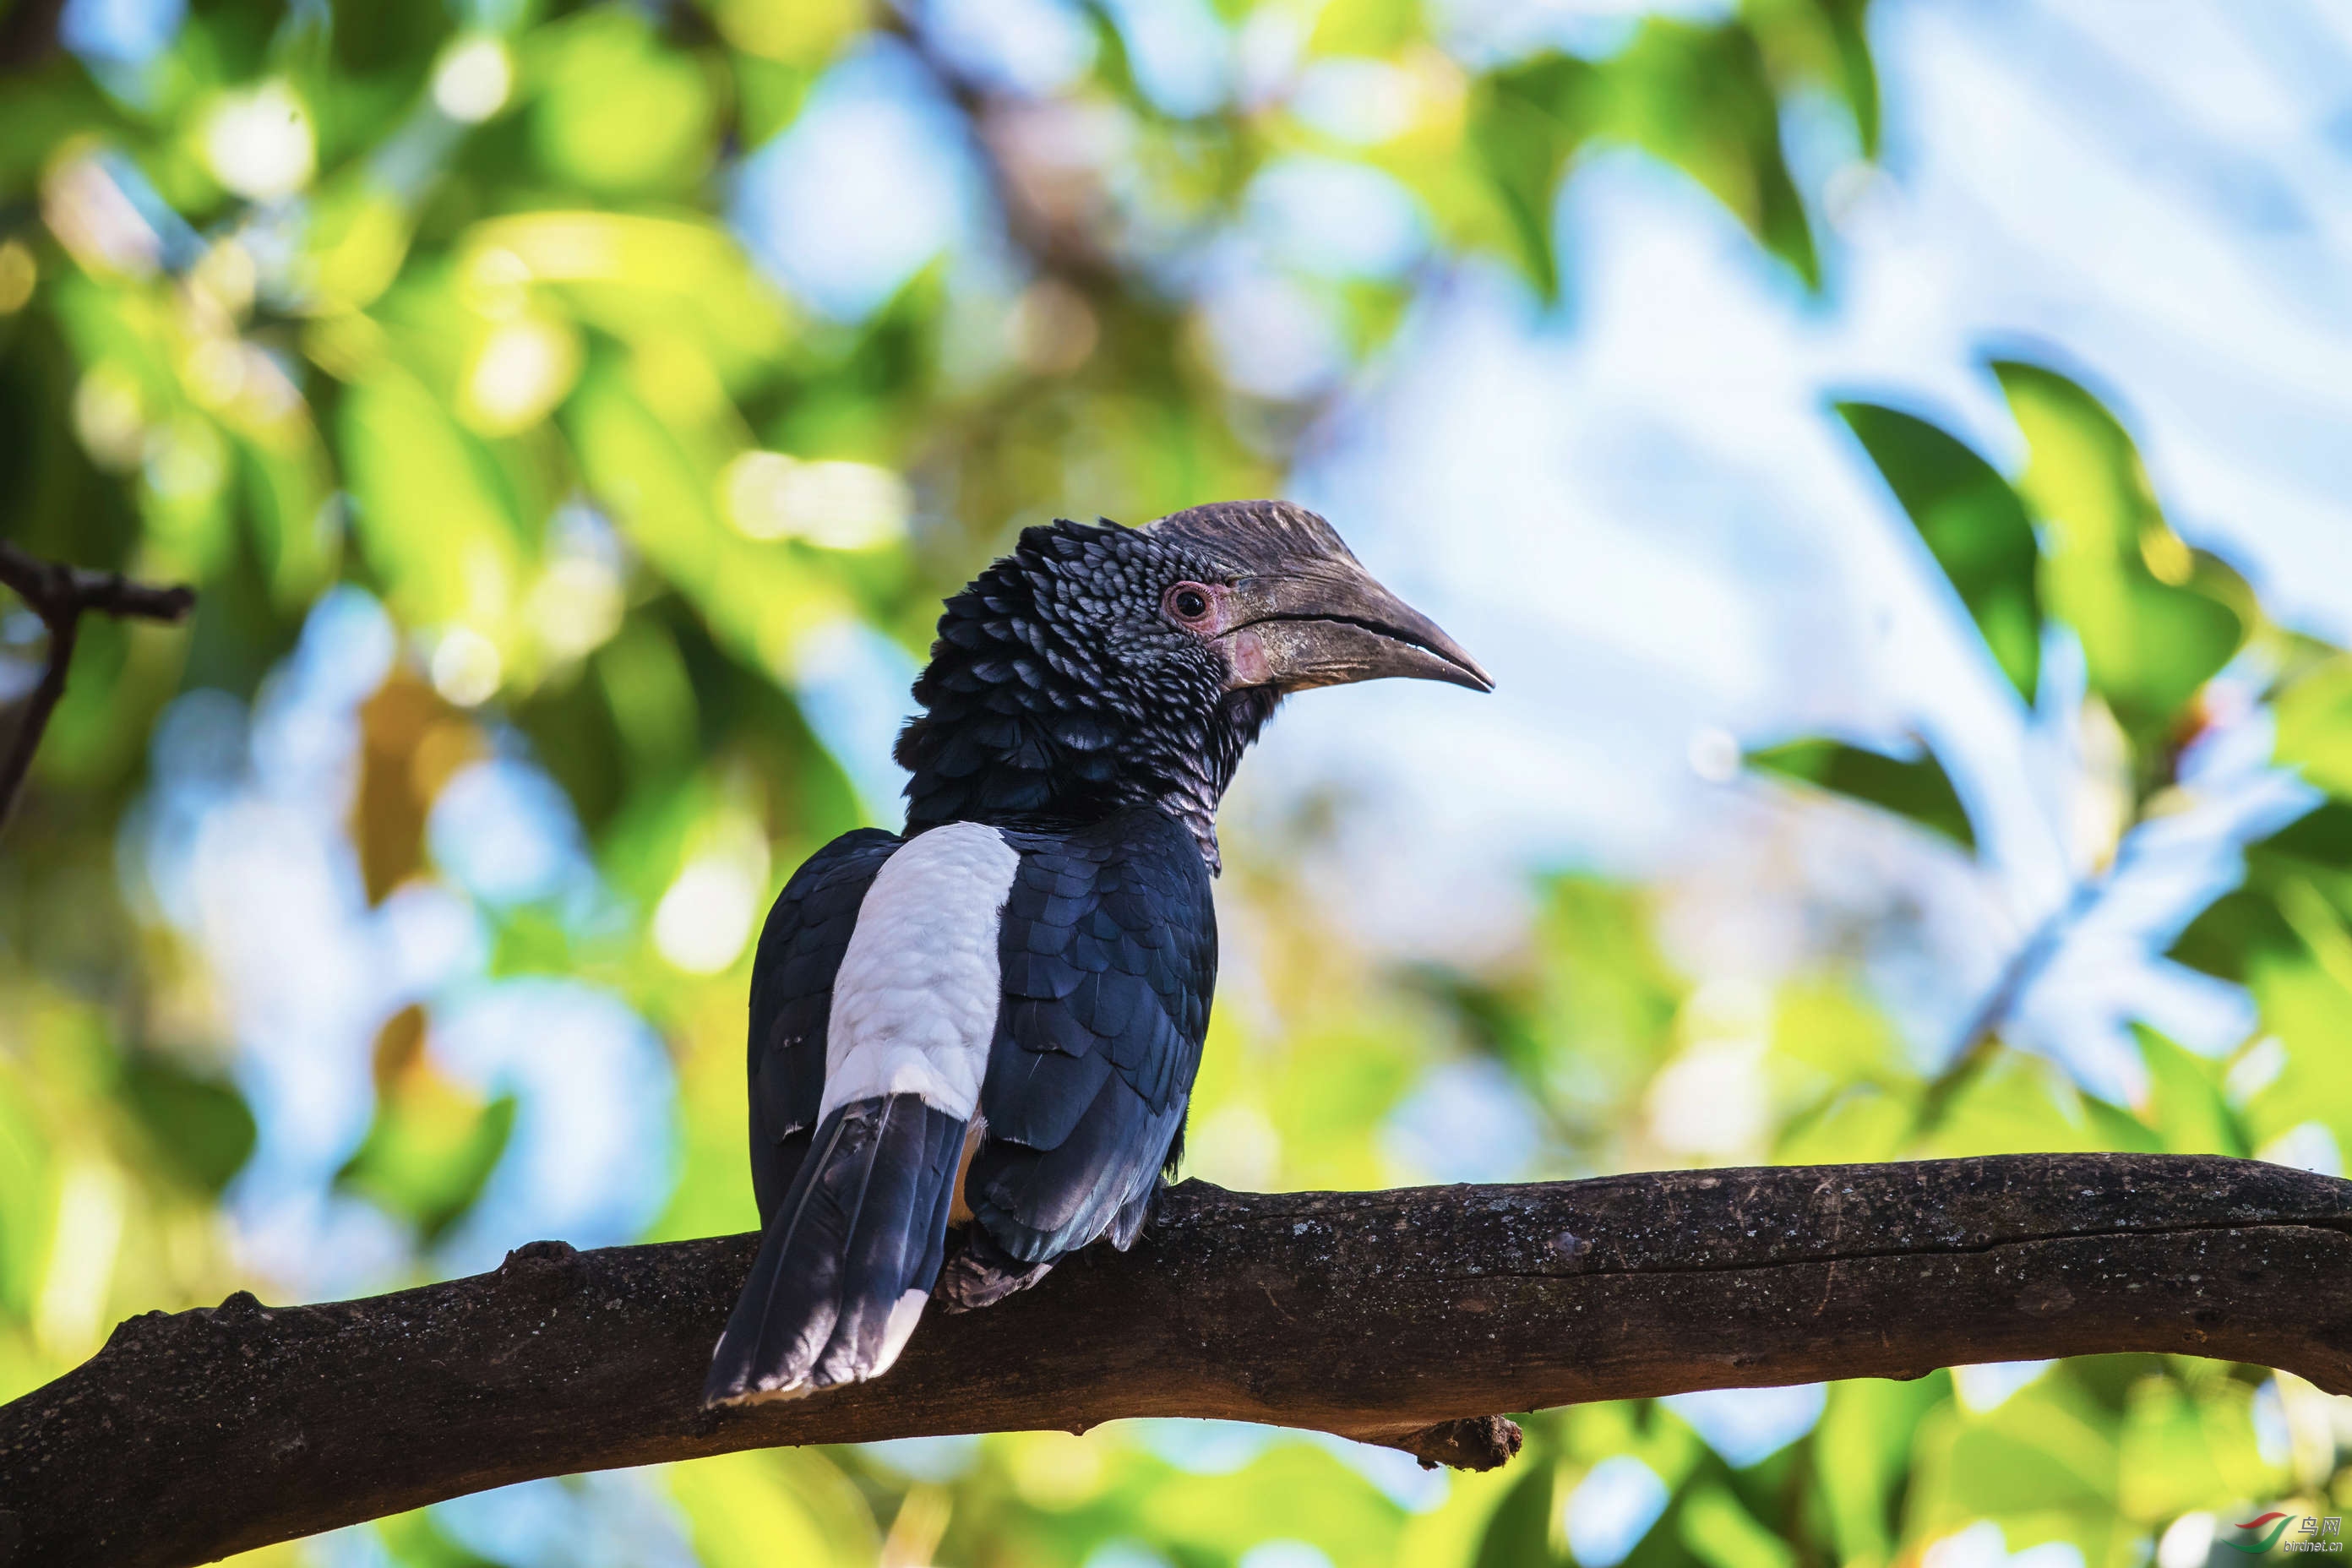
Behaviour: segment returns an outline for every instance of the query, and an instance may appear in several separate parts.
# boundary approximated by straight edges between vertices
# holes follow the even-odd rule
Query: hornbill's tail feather
[[[704,1392],[707,1405],[788,1397],[877,1375],[891,1366],[910,1334],[940,1272],[967,1121],[900,1093],[844,1104],[824,1121],[782,1203],[771,1217],[747,1283],[718,1344]]]

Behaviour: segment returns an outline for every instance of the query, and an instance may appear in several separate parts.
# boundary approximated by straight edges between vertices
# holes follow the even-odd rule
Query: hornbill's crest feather
[[[1169,584],[1216,574],[1206,554],[1146,531],[1063,521],[1024,530],[1015,549],[946,604],[930,662],[913,689],[923,711],[904,727],[895,755],[912,775],[907,788],[909,831],[959,818],[1022,823],[1083,823],[1129,805],[1155,805],[1183,824],[1215,865],[1214,806],[1280,696],[1264,689],[1229,692],[1215,653],[1160,616],[1160,595]]]

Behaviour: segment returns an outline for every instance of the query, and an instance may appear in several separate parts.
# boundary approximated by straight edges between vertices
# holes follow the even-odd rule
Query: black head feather
[[[1156,806],[1188,827],[1213,869],[1219,864],[1213,813],[1242,756],[1280,700],[1271,687],[1228,689],[1230,668],[1218,650],[1165,617],[1162,596],[1180,581],[1220,582],[1249,569],[1233,542],[1253,535],[1187,529],[1183,512],[1147,530],[1063,521],[1024,530],[1015,548],[945,604],[929,662],[912,689],[923,711],[904,727],[895,755],[914,774],[907,786],[908,832],[960,819],[1038,826],[1079,825],[1131,806]],[[1257,503],[1308,518],[1300,509]]]

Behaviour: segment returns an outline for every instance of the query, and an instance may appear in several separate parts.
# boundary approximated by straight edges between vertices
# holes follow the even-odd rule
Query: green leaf
[[[287,606],[306,606],[333,580],[341,544],[327,510],[332,486],[324,456],[305,429],[301,442],[290,450],[277,450],[249,439],[236,445],[250,522],[275,601]]]
[[[386,364],[352,390],[342,405],[341,431],[358,539],[394,611],[410,626],[432,627],[464,619],[491,630],[499,629],[520,575],[518,530],[488,456],[422,383]]]
[[[1349,0],[1349,4],[1324,5],[1318,14],[1307,45],[1308,53],[1318,56],[1391,56],[1423,35],[1424,27],[1419,0]]]
[[[1388,1498],[1326,1450],[1296,1441],[1276,1442],[1239,1471],[1222,1476],[1168,1473],[1136,1499],[1136,1517],[1150,1538],[1165,1543],[1181,1561],[1226,1563],[1237,1559],[1270,1533],[1269,1521],[1278,1521],[1280,1536],[1307,1542],[1335,1563],[1393,1562],[1402,1513]],[[1068,1459],[1055,1463],[1057,1453],[1072,1450],[1075,1441],[1062,1434],[1031,1433],[1013,1440],[1032,1455],[1033,1472],[1067,1471]],[[1058,1489],[1049,1480],[1045,1495]]]
[[[2221,896],[2201,911],[2177,938],[2166,956],[2200,971],[2226,980],[2243,981],[2252,962],[2263,952],[2287,954],[2297,951],[2294,931],[2278,913],[2274,901],[2267,895],[2240,889]]]
[[[2117,1152],[2155,1153],[2167,1152],[2168,1145],[2162,1133],[2130,1110],[2089,1095],[2080,1095],[2076,1106],[2090,1129],[2093,1144],[2097,1148]]]
[[[2136,448],[2116,418],[2083,387],[2052,371],[2011,361],[1993,364],[2032,453],[2018,488],[2044,526],[2042,588],[2045,607],[2074,628],[2083,642],[2091,686],[2107,698],[2135,743],[2144,774],[2161,753],[2185,704],[2235,653],[2247,629],[2236,606],[2243,589],[2219,563],[2202,562],[2166,523]]]
[[[628,8],[591,9],[536,34],[526,65],[541,85],[530,122],[533,145],[545,169],[559,181],[602,195],[683,194],[708,171],[715,151],[716,113],[710,80],[698,60],[666,46],[641,15]]]
[[[1919,1458],[1914,1477],[1915,1497],[1906,1511],[1914,1528],[1938,1536],[1982,1517],[2113,1516],[2119,1468],[2110,1416],[2061,1379],[2046,1378],[1985,1415],[1970,1420],[1948,1405],[1923,1422],[1918,1436]]]
[[[2327,801],[2252,847],[2252,853],[2267,868],[2273,860],[2294,862],[2300,870],[2341,873],[2352,868],[2352,802]]]
[[[1678,1510],[1677,1533],[1689,1552],[1711,1568],[1796,1568],[1796,1554],[1789,1545],[1757,1520],[1730,1491],[1719,1486],[1703,1486],[1685,1498]]]
[[[790,306],[756,268],[724,226],[705,216],[564,210],[520,212],[488,219],[468,229],[460,248],[460,277],[493,274],[520,261],[541,303],[568,310],[581,322],[651,353],[638,367],[648,383],[706,415],[720,406],[709,396],[709,378],[738,395],[772,380],[796,341]]]
[[[1916,1078],[1892,1019],[1863,993],[1823,975],[1792,981],[1785,985],[1775,999],[1770,1037],[1772,1058],[1793,1073],[1827,1084],[1905,1084]]]
[[[1747,761],[1760,769],[1890,811],[1974,851],[1974,833],[1954,786],[1931,751],[1923,748],[1917,759],[1903,760],[1832,740],[1803,740],[1749,753]]]
[[[2223,1096],[2224,1063],[2192,1054],[2150,1028],[2139,1027],[2136,1031],[2150,1076],[2150,1092],[2144,1120],[2159,1133],[2164,1152],[2179,1153],[2215,1153],[2242,1158],[2252,1152],[2243,1131]]]
[[[726,38],[747,55],[813,75],[856,38],[866,14],[858,0],[708,0],[699,9],[709,12]],[[751,146],[765,139],[745,126],[744,142]]]
[[[799,115],[816,76],[810,69],[749,52],[736,52],[730,59],[734,73],[736,108],[740,123],[740,135],[746,145],[760,146],[787,127]]]
[[[2232,1508],[2250,1497],[2274,1498],[2293,1482],[2284,1466],[2263,1459],[2252,1420],[2252,1388],[2229,1377],[2199,1378],[2186,1385],[2173,1378],[2152,1374],[2137,1379],[2128,1388],[2120,1439],[2122,1459],[2117,1503],[2123,1517],[2158,1527],[2190,1508]]]
[[[1869,47],[1865,24],[1869,0],[1749,0],[1743,9],[1771,54],[1778,55],[1776,34],[1794,33],[1800,21],[1811,24],[1804,61],[1810,75],[1829,84],[1843,100],[1853,119],[1860,150],[1864,157],[1877,156],[1881,127],[1880,88]]]
[[[225,1080],[198,1074],[162,1055],[142,1052],[127,1060],[121,1086],[122,1098],[177,1175],[208,1194],[218,1194],[243,1166],[255,1147],[257,1130],[253,1116],[234,1087]]]
[[[2282,766],[2300,767],[2306,780],[2340,799],[2352,799],[2352,655],[2340,655],[2324,662],[2288,685],[2276,697],[2275,761]]]
[[[631,621],[594,658],[595,671],[633,768],[646,774],[665,775],[692,763],[699,727],[698,698],[675,640],[656,618],[643,616]]]
[[[1858,1087],[1844,1089],[1811,1109],[1799,1112],[1789,1120],[1772,1151],[1772,1163],[1793,1164],[1874,1163],[1902,1157],[1918,1122],[1920,1114],[1916,1093],[1901,1093]]]
[[[509,1094],[476,1110],[454,1102],[397,1107],[380,1112],[364,1142],[338,1174],[337,1184],[416,1225],[421,1240],[429,1244],[442,1234],[478,1200],[510,1136],[518,1101]]]
[[[1528,1568],[1561,1560],[1554,1543],[1556,1467],[1547,1464],[1528,1466],[1528,1471],[1496,1507],[1478,1546],[1473,1568]]]
[[[2161,1152],[2161,1140],[2127,1113],[2082,1093],[2057,1066],[2044,1058],[2005,1048],[1995,1051],[1983,1069],[1954,1092],[1934,1132],[1909,1153],[1919,1158],[1962,1157],[2011,1153],[2108,1151]]]
[[[334,1179],[338,1188],[358,1194],[416,1226],[422,1242],[429,1244],[473,1205],[506,1149],[519,1105],[511,1093],[488,1100],[437,1072],[425,1051],[425,1021],[422,1008],[411,1006],[388,1020],[376,1043],[377,1108],[369,1131]]]
[[[2307,950],[2280,904],[2290,882],[2326,896],[2332,893],[2340,911],[2352,912],[2352,804],[2331,799],[2272,836],[2248,847],[2246,884],[2217,899],[2195,918],[2174,942],[2167,956],[2220,978],[2243,982],[2266,960],[2300,961]]]
[[[2281,1043],[2284,1054],[2274,1073],[2242,1096],[2249,1140],[2258,1146],[2303,1123],[2316,1122],[2328,1129],[2340,1149],[2352,1148],[2352,1077],[2343,1068],[2343,1040],[2352,1037],[2352,985],[2304,952],[2265,958],[2250,972],[2247,982],[2255,997],[2265,1030]]]
[[[1558,300],[1561,287],[1551,222],[1555,191],[1567,161],[1595,131],[1602,109],[1600,72],[1589,62],[1552,53],[1488,75],[1475,87],[1468,120],[1468,136],[1476,156],[1496,189],[1517,244],[1517,259],[1546,301]]]
[[[758,1450],[735,1453],[670,1466],[665,1475],[691,1531],[698,1558],[709,1568],[765,1568],[781,1563],[819,1568],[875,1562],[879,1547],[872,1517],[853,1486],[823,1455],[814,1450]]]
[[[494,1560],[482,1557],[449,1538],[436,1523],[428,1510],[419,1510],[377,1521],[372,1527],[384,1547],[392,1552],[400,1568],[503,1568]]]
[[[1912,1381],[1855,1380],[1832,1384],[1814,1440],[1815,1472],[1828,1515],[1829,1532],[1839,1559],[1846,1563],[1887,1562],[1897,1542],[1898,1506],[1910,1465],[1913,1438],[1924,1416],[1948,1394],[1948,1375],[1940,1373]]]
[[[2029,705],[2036,695],[2042,625],[2036,540],[2023,501],[1997,469],[1960,441],[1924,420],[1892,408],[1861,402],[1843,402],[1836,408],[1865,449],[1968,609],[1994,658]]]
[[[1775,1106],[1788,1108],[1772,1155],[1779,1163],[1842,1163],[1895,1158],[1909,1138],[1916,1120],[1917,1071],[1889,1017],[1854,987],[1822,978],[1789,983],[1776,999],[1766,1065]]]
[[[1642,26],[1629,47],[1601,65],[1557,53],[1541,55],[1480,78],[1474,90],[1468,118],[1469,141],[1507,216],[1520,263],[1548,301],[1559,299],[1562,283],[1550,230],[1555,191],[1570,159],[1590,141],[1630,142],[1689,174],[1725,205],[1768,250],[1786,260],[1812,287],[1820,282],[1819,262],[1803,205],[1788,166],[1780,133],[1780,102],[1757,36],[1739,22],[1707,27],[1654,18]]]
[[[2194,1407],[2183,1388],[2170,1378],[2154,1374],[2137,1380],[2130,1388],[2119,1440],[2122,1458],[2118,1502],[2126,1516],[2151,1521],[2198,1504],[2215,1506],[2231,1500],[2223,1491]]]
[[[1613,109],[1609,130],[1687,172],[1727,206],[1767,249],[1790,265],[1811,288],[1821,285],[1820,264],[1805,210],[1789,169],[1780,132],[1780,101],[1755,33],[1738,22],[1708,27],[1654,17],[1643,24],[1633,45],[1609,65]]]
[[[28,1066],[11,1057],[0,1056],[0,1317],[29,1318],[45,1273],[45,1259],[54,1237],[58,1197],[58,1162],[50,1142],[62,1131],[34,1097],[42,1087],[34,1081]],[[14,1394],[0,1365],[0,1398]]]

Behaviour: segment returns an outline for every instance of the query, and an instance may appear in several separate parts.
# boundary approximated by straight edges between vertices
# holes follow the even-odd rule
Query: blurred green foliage
[[[1974,833],[1957,791],[1932,752],[1907,759],[1887,756],[1863,747],[1823,740],[1790,742],[1749,753],[1748,761],[1758,768],[1881,807],[1942,834],[1967,848],[1974,848]]]
[[[2038,684],[2042,620],[2038,549],[2031,520],[2019,496],[1999,471],[1958,440],[1922,419],[1893,408],[1850,401],[1839,409],[1914,523],[2006,674],[2027,702],[2034,700]]]
[[[426,823],[443,787],[470,762],[520,744],[562,785],[624,919],[586,927],[539,904],[487,910],[492,973],[576,974],[619,994],[662,1031],[677,1072],[679,1168],[654,1237],[746,1226],[740,1035],[747,951],[706,971],[662,950],[654,912],[694,865],[753,866],[761,892],[869,809],[793,696],[834,632],[867,627],[919,653],[939,599],[1024,522],[1098,511],[1133,521],[1200,500],[1276,489],[1311,405],[1226,385],[1162,263],[1233,219],[1258,172],[1299,153],[1358,162],[1402,184],[1446,258],[1495,258],[1556,298],[1555,196],[1576,159],[1631,147],[1684,171],[1807,287],[1822,278],[1820,192],[1802,188],[1780,140],[1792,96],[1840,105],[1865,157],[1879,132],[1862,0],[1747,0],[1714,22],[1648,19],[1605,58],[1553,52],[1465,68],[1411,0],[1308,7],[1307,56],[1380,68],[1406,107],[1375,134],[1348,141],[1272,103],[1173,115],[1144,94],[1109,14],[1087,13],[1096,63],[1041,107],[961,76],[919,24],[845,0],[452,8],[216,0],[148,64],[94,71],[52,47],[37,5],[9,9],[0,170],[0,485],[12,538],[40,553],[201,584],[192,631],[92,622],[0,868],[0,1397],[73,1365],[127,1312],[209,1301],[244,1283],[217,1203],[255,1144],[220,984],[130,864],[157,713],[186,689],[255,694],[330,585],[357,584],[390,608],[404,655],[363,710],[348,833],[369,900],[436,874]],[[2219,1062],[2145,1034],[2146,1101],[2112,1106],[1991,1034],[1955,1071],[1918,1058],[1843,970],[1756,997],[1694,984],[1660,955],[1657,894],[1572,877],[1547,881],[1520,959],[1487,973],[1381,973],[1321,921],[1274,858],[1240,846],[1227,887],[1264,992],[1219,1009],[1192,1119],[1193,1172],[1234,1185],[1362,1185],[1426,1177],[1381,1137],[1382,1121],[1434,1064],[1483,1061],[1506,1072],[1540,1116],[1543,1168],[1571,1174],[1731,1158],[1801,1162],[2101,1147],[2250,1152],[2311,1130],[2352,1142],[2352,658],[2272,625],[2242,580],[2168,527],[2121,421],[2050,369],[1995,365],[2032,456],[2011,475],[1916,414],[1855,401],[1838,409],[2022,700],[2042,694],[2045,630],[2072,634],[2126,755],[2115,839],[2180,805],[2179,765],[2232,659],[2278,718],[2277,751],[2332,801],[2252,850],[2248,881],[2189,923],[2175,955],[2252,990],[2263,1027]],[[1141,1428],[992,1436],[939,1475],[890,1449],[742,1454],[665,1469],[655,1479],[704,1563],[1228,1563],[1269,1540],[1305,1542],[1338,1563],[1516,1565],[1569,1561],[1572,1500],[1604,1460],[1639,1459],[1668,1499],[1628,1563],[1736,1568],[1895,1563],[1978,1521],[2124,1568],[2184,1513],[2266,1505],[2351,1512],[2339,1405],[2292,1378],[2188,1360],[2126,1356],[2059,1365],[2000,1402],[1955,1376],[1835,1384],[1808,1436],[1736,1469],[1664,1403],[1542,1414],[1517,1464],[1408,1508],[1329,1449],[1288,1440],[1205,1468]],[[1015,259],[993,292],[935,263],[860,322],[827,321],[778,290],[721,214],[743,156],[792,125],[827,68],[883,39],[908,54],[963,122]],[[425,1248],[475,1204],[511,1138],[516,1102],[453,1082],[423,1048],[433,1020],[406,1012],[376,1040],[373,1122],[337,1178]],[[1980,837],[1942,760],[1805,738],[1752,758],[1765,772],[1927,827],[1966,852]],[[1360,361],[1395,328],[1417,279],[1299,277]],[[371,1529],[384,1560],[415,1566],[487,1562],[431,1512]],[[1727,1081],[1742,1115],[1695,1135],[1678,1109]]]

